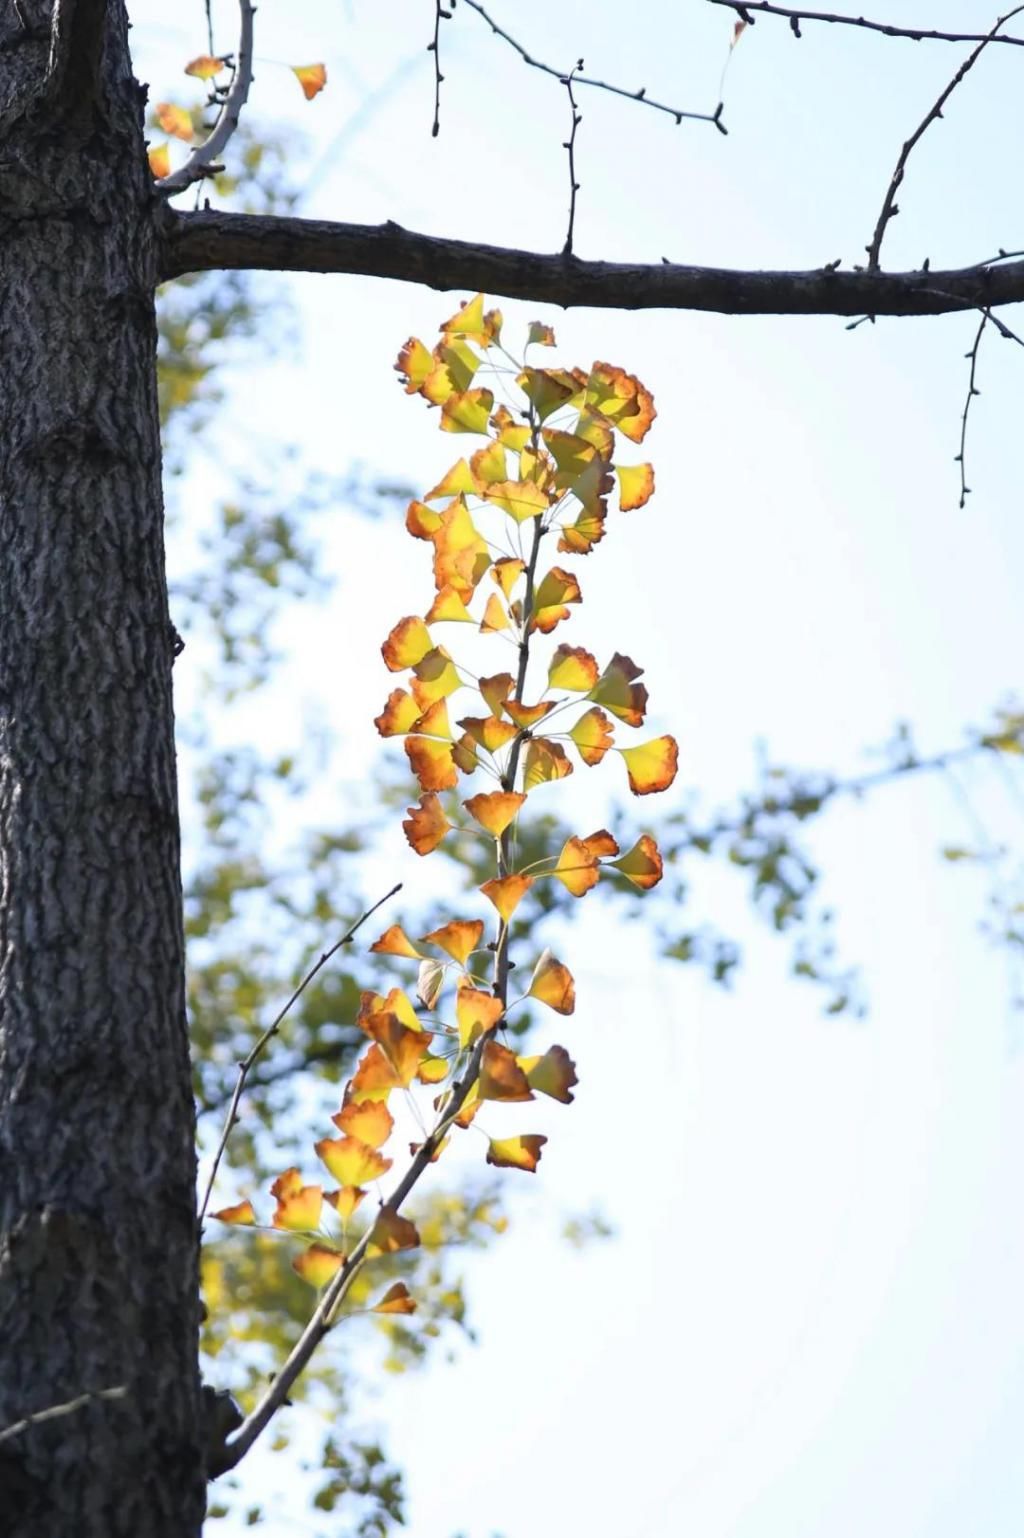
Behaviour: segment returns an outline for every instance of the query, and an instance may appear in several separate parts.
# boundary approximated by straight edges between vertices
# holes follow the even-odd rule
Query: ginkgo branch
[[[364,923],[386,902],[401,889],[402,883],[397,883],[393,888],[362,914],[343,936],[324,952],[307,972],[272,1022],[259,1037],[247,1055],[238,1063],[238,1076],[219,1143],[215,1154],[199,1211],[200,1224],[205,1216],[220,1163],[238,1116],[239,1105],[249,1072],[278,1031],[284,1019],[305,990],[331,958],[344,946],[350,943]]]
[[[73,1414],[94,1402],[120,1400],[126,1396],[127,1388],[124,1384],[108,1388],[85,1392],[72,1399],[29,1414],[0,1430],[0,1443],[14,1438],[33,1426],[41,1424]]]
[[[255,8],[250,0],[239,0],[240,20],[239,41],[232,80],[211,133],[201,145],[196,146],[183,166],[155,183],[156,191],[168,196],[183,190],[217,171],[220,157],[237,128],[253,80],[253,23]]]
[[[805,21],[845,25],[895,38],[917,41],[940,41],[956,43],[976,43],[984,40],[1024,47],[1024,38],[1003,34],[986,39],[986,34],[936,30],[878,22],[857,15],[812,11],[790,8],[773,3],[769,0],[707,0],[710,4],[730,9],[746,22],[753,24],[759,14],[773,16],[788,20],[795,37],[801,37],[800,27]]]
[[[685,310],[738,315],[930,316],[985,307],[991,309],[1024,300],[1024,261],[980,263],[948,271],[925,268],[903,272],[840,268],[834,263],[803,271],[729,269],[671,263],[650,264],[592,261],[425,235],[403,229],[393,222],[372,226],[278,216],[263,216],[207,210],[183,212],[170,212],[164,231],[163,279],[170,279],[195,271],[239,269],[361,274],[421,284],[439,290],[486,290],[500,295],[571,307]]]

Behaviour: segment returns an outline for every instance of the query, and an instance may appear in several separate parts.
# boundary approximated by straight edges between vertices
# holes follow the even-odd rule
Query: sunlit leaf
[[[403,1282],[399,1281],[392,1284],[378,1302],[371,1306],[370,1312],[385,1315],[410,1315],[416,1311],[417,1305]]]
[[[461,686],[461,681],[448,651],[443,647],[437,647],[425,654],[413,667],[412,695],[422,711],[427,710],[429,706],[457,691]]]
[[[569,610],[566,605],[580,603],[582,596],[578,581],[574,575],[557,566],[548,571],[536,589],[534,596],[534,612],[530,627],[548,634],[560,621],[569,617]]]
[[[494,905],[502,919],[507,923],[511,920],[512,915],[527,890],[532,886],[534,878],[528,875],[513,874],[502,878],[494,878],[482,884],[479,889]]]
[[[541,1157],[542,1146],[548,1141],[545,1135],[523,1135],[516,1137],[490,1140],[486,1161],[493,1166],[515,1168],[530,1172],[534,1172]]]
[[[442,526],[442,515],[431,510],[422,502],[415,499],[408,504],[405,522],[406,529],[413,537],[427,541],[432,541],[435,534]]]
[[[251,1201],[247,1199],[239,1203],[224,1208],[210,1214],[210,1216],[224,1223],[245,1226],[256,1224],[256,1217]]]
[[[334,1209],[343,1225],[346,1224],[367,1194],[365,1188],[343,1187],[337,1190],[324,1193],[324,1201]]]
[[[477,483],[467,461],[463,458],[458,461],[445,475],[437,485],[424,495],[423,500],[427,503],[442,499],[447,499],[462,493],[475,493]]]
[[[484,434],[487,430],[489,416],[493,405],[493,394],[489,389],[479,388],[451,394],[441,407],[441,428],[447,432]]]
[[[556,866],[551,874],[562,883],[573,896],[580,897],[596,885],[599,878],[599,867],[597,858],[580,837],[570,837],[563,846]]]
[[[487,1042],[483,1049],[478,1085],[479,1100],[511,1101],[518,1102],[532,1100],[534,1097],[525,1073],[518,1064],[512,1051],[492,1040]]]
[[[497,310],[484,311],[485,296],[479,292],[474,298],[461,304],[458,312],[447,320],[440,328],[443,333],[471,339],[486,349],[499,339],[502,322],[501,312]]]
[[[156,105],[155,114],[161,129],[166,133],[185,142],[191,142],[194,138],[194,128],[191,113],[187,110],[169,102],[163,102]]]
[[[421,1060],[417,1070],[417,1079],[424,1084],[435,1084],[444,1080],[448,1075],[451,1065],[445,1058],[428,1055]]]
[[[569,970],[552,956],[550,950],[545,949],[536,965],[528,992],[530,996],[536,998],[557,1012],[566,1015],[573,1013],[575,1006],[575,990],[574,981]]]
[[[541,488],[531,480],[495,482],[484,489],[484,498],[510,515],[518,524],[546,512],[550,505],[550,499]]]
[[[488,596],[484,614],[479,627],[482,633],[492,633],[501,631],[509,628],[509,620],[508,615],[498,595],[493,593]]]
[[[450,337],[441,341],[433,351],[434,367],[424,382],[421,393],[432,404],[442,406],[454,396],[460,396],[468,391],[477,372],[481,361],[474,349],[461,339]]]
[[[618,749],[626,763],[630,788],[635,795],[643,795],[663,791],[671,785],[677,773],[678,757],[677,743],[672,736],[665,735],[630,749]]]
[[[373,719],[380,736],[385,737],[406,734],[419,717],[420,711],[414,699],[406,690],[396,688],[389,695],[381,714]]]
[[[526,798],[523,793],[499,791],[479,794],[463,802],[464,806],[481,826],[498,839],[515,817]]]
[[[388,1140],[394,1125],[394,1120],[386,1104],[381,1101],[361,1101],[349,1100],[330,1120],[345,1134],[372,1149],[378,1149]]]
[[[499,442],[492,440],[471,455],[470,466],[477,490],[482,492],[490,485],[496,482],[502,482],[508,479],[507,460],[504,446]]]
[[[185,66],[184,73],[189,76],[203,80],[212,79],[227,66],[227,59],[210,55],[200,55],[193,59]]]
[[[610,720],[601,709],[595,706],[583,714],[569,731],[569,735],[573,741],[584,763],[591,767],[600,763],[613,743],[613,731]]]
[[[428,1031],[408,1028],[392,1011],[382,1011],[369,1017],[364,1026],[381,1048],[399,1083],[404,1088],[408,1088],[415,1076],[420,1061],[427,1051],[432,1035]],[[362,1184],[360,1179],[348,1180],[338,1175],[343,1184]]]
[[[582,841],[589,850],[599,859],[619,854],[619,846],[615,838],[605,829],[599,829],[594,833],[585,837]]]
[[[436,793],[430,792],[421,796],[418,805],[408,808],[408,817],[401,823],[408,842],[417,854],[426,855],[438,846],[452,826],[446,817]]]
[[[435,792],[454,788],[458,781],[458,775],[453,758],[453,744],[420,736],[411,735],[406,737],[404,745],[412,770],[424,791]]]
[[[491,576],[501,589],[506,599],[510,599],[516,583],[525,569],[525,564],[521,559],[508,557],[495,561],[491,570]]]
[[[458,723],[476,744],[493,754],[518,735],[517,726],[491,715],[487,717],[468,717],[460,719]]]
[[[360,1060],[346,1092],[353,1100],[362,1101],[366,1100],[377,1101],[386,1100],[393,1089],[399,1086],[399,1079],[377,1041],[371,1044]]]
[[[408,937],[401,925],[396,923],[390,926],[369,948],[372,953],[388,954],[417,959],[421,959],[423,955]]]
[[[391,1166],[393,1161],[355,1136],[345,1136],[338,1139],[321,1139],[314,1146],[318,1156],[332,1175],[342,1187],[359,1187],[381,1177]]]
[[[527,345],[535,344],[547,346],[556,346],[555,334],[551,326],[541,322],[536,321],[529,323]]]
[[[614,424],[616,428],[634,443],[642,440],[656,416],[653,398],[637,378],[614,366],[595,361],[586,385],[586,403]]]
[[[643,834],[632,848],[619,859],[611,862],[613,866],[622,872],[634,885],[643,890],[650,889],[662,879],[663,869],[663,861],[655,840],[649,835]]]
[[[554,652],[548,671],[549,686],[572,691],[586,693],[592,690],[598,679],[598,669],[596,659],[583,648],[569,646],[563,643]]]
[[[475,623],[460,593],[451,584],[446,584],[438,592],[432,605],[424,619],[427,624],[438,622],[464,622]]]
[[[576,1065],[563,1047],[554,1044],[542,1056],[521,1057],[517,1060],[532,1089],[564,1103],[571,1103],[574,1098],[570,1089],[579,1082],[575,1071]]]
[[[321,63],[301,66],[292,66],[292,71],[299,82],[306,100],[311,100],[325,87],[327,79],[326,67]]]
[[[511,694],[514,687],[514,681],[510,673],[504,672],[491,676],[478,679],[478,688],[485,702],[495,717],[502,716],[504,703]]]
[[[593,509],[584,509],[573,523],[560,526],[561,533],[557,548],[559,552],[582,555],[589,554],[593,548],[605,535],[606,509],[601,506]]]
[[[517,423],[506,406],[500,405],[493,414],[491,424],[497,435],[497,442],[503,447],[518,453],[529,443],[531,432],[529,425]]]
[[[504,708],[519,729],[531,728],[548,715],[555,705],[555,701],[542,701],[532,706],[528,706],[515,699],[506,699]]]
[[[460,1046],[464,1049],[470,1046],[483,1034],[495,1027],[503,1015],[503,1006],[501,1000],[491,994],[464,983],[459,986],[456,996],[456,1019],[458,1027]]]
[[[446,585],[452,586],[467,603],[481,578],[491,563],[488,547],[476,527],[464,499],[459,496],[441,513],[438,524],[430,536],[434,546],[434,572],[435,586],[439,590]]]
[[[424,622],[417,616],[407,616],[396,623],[381,648],[382,656],[388,669],[393,672],[412,667],[434,649],[434,643]]]
[[[396,1212],[391,1208],[386,1206],[381,1208],[371,1233],[367,1254],[372,1258],[378,1255],[392,1253],[417,1247],[420,1241],[418,1232],[413,1223]]]
[[[461,966],[465,966],[470,954],[479,947],[484,928],[483,922],[479,920],[454,920],[424,936],[422,940],[439,946]]]
[[[581,399],[586,377],[576,371],[570,372],[565,370],[526,368],[517,378],[516,382],[533,406],[541,422],[545,421],[553,412],[575,400]]]
[[[323,1288],[334,1276],[344,1263],[345,1256],[323,1243],[313,1243],[304,1253],[292,1259],[292,1267],[303,1280],[317,1289]]]
[[[171,174],[171,165],[168,144],[163,144],[154,147],[148,151],[148,162],[153,176],[159,181]]]
[[[620,500],[621,511],[633,510],[644,506],[653,494],[655,489],[654,467],[648,462],[633,466],[616,466],[616,474],[619,482]]]
[[[604,670],[590,694],[591,699],[631,726],[639,726],[643,722],[648,700],[647,690],[644,685],[634,682],[644,672],[630,658],[616,652]]]
[[[541,737],[535,737],[528,742],[524,762],[524,790],[528,792],[541,784],[565,778],[573,772],[573,766],[561,744]]]
[[[453,748],[453,758],[456,765],[461,772],[466,775],[473,773],[480,764],[478,746],[473,740],[468,733],[464,732],[462,736],[457,740]]]
[[[315,1231],[319,1225],[323,1196],[322,1187],[318,1185],[302,1185],[297,1170],[291,1170],[272,1184],[271,1194],[275,1196],[277,1203],[272,1219],[273,1227],[294,1231]]]
[[[435,361],[432,354],[418,338],[410,337],[400,351],[394,366],[395,370],[404,377],[406,394],[419,393],[426,380],[435,367]]]

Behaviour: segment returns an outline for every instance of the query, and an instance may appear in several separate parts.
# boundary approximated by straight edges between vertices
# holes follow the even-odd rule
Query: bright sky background
[[[368,1407],[407,1476],[415,1538],[563,1538],[864,1538],[1019,1538],[1024,1507],[1024,1228],[1019,1195],[1024,1143],[1024,1066],[1006,962],[979,936],[987,879],[942,862],[939,847],[978,840],[948,785],[915,783],[831,812],[815,837],[844,956],[862,965],[871,1005],[866,1021],[824,1019],[819,994],[788,979],[788,947],[759,928],[728,878],[708,882],[709,917],[741,925],[748,960],[731,995],[650,954],[643,929],[586,913],[565,942],[580,1001],[561,1033],[580,1065],[577,1104],[538,1115],[551,1140],[510,1233],[467,1268],[480,1347],[384,1386]],[[510,337],[536,316],[554,323],[566,362],[606,358],[636,372],[655,393],[660,418],[643,446],[657,466],[658,496],[618,523],[581,571],[587,601],[570,638],[602,654],[619,647],[646,665],[654,731],[673,730],[681,743],[681,775],[655,816],[698,788],[712,805],[752,782],[757,737],[783,762],[853,772],[900,718],[914,721],[924,748],[949,746],[1020,686],[1022,527],[1019,404],[1024,354],[986,337],[968,447],[971,499],[960,512],[955,456],[974,319],[885,321],[847,333],[841,321],[551,310],[501,301]],[[899,149],[968,49],[884,40],[807,24],[802,43],[765,19],[743,38],[725,78],[727,137],[581,89],[579,255],[791,268],[861,260]],[[566,100],[558,84],[524,68],[465,6],[443,30],[442,135],[431,140],[433,7],[424,0],[263,0],[252,114],[307,134],[308,213],[545,250],[561,248],[566,215]],[[426,488],[457,454],[420,402],[401,395],[390,362],[410,332],[428,341],[459,298],[377,280],[282,277],[299,311],[300,346],[260,368],[252,356],[232,376],[225,454],[296,444],[309,465],[341,474],[353,462]],[[339,585],[332,605],[293,616],[290,669],[250,727],[286,745],[341,694],[365,724],[342,732],[348,808],[381,756],[371,722],[388,688],[377,647],[393,618],[424,607],[425,561],[401,530],[340,511],[324,545]],[[882,252],[885,266],[954,266],[1024,245],[1007,193],[1019,176],[1021,56],[993,48],[916,151]],[[714,107],[732,18],[700,0],[650,0],[643,6],[492,0],[493,11],[532,49],[682,106]],[[160,97],[192,98],[179,67],[206,46],[201,5],[132,4],[138,72]],[[1021,805],[991,770],[962,779],[992,841],[1021,840]],[[276,1493],[271,1533],[327,1531],[298,1506],[287,1469],[256,1454],[252,1491]],[[995,17],[976,4],[878,0],[871,15],[932,26],[987,27]],[[573,1253],[557,1239],[559,1217],[597,1204],[617,1226],[617,1239]],[[365,889],[432,880],[396,837]],[[327,62],[330,88],[308,107],[282,63]],[[574,777],[582,822],[607,792]],[[217,4],[217,47],[233,47],[233,5]],[[199,517],[213,480],[200,469],[187,494]]]

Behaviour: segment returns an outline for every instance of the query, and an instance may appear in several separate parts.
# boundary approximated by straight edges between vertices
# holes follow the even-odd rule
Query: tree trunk
[[[48,3],[0,6],[0,863],[0,1427],[88,1392],[124,1386],[123,1398],[96,1400],[0,1442],[0,1529],[9,1538],[188,1538],[201,1530],[204,1502],[197,1355],[198,1305],[193,1112],[186,1027],[171,674],[174,636],[169,623],[164,568],[153,292],[158,269],[156,220],[142,134],[142,94],[132,78],[124,0],[63,0],[71,35],[64,68],[41,95],[51,55]]]

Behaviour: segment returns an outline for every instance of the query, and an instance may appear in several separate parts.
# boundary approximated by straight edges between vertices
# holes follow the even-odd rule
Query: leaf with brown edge
[[[427,708],[416,720],[411,730],[417,735],[437,739],[450,744],[455,740],[449,717],[446,698],[440,698]]]
[[[468,733],[464,733],[453,746],[453,759],[458,769],[465,775],[472,774],[480,765],[478,746],[473,740]]]
[[[525,563],[519,558],[505,557],[494,562],[491,571],[491,578],[501,589],[506,599],[510,599],[516,583],[525,569]]]
[[[451,338],[441,341],[433,350],[434,368],[425,381],[421,392],[426,400],[434,405],[442,406],[450,399],[468,391],[477,372],[481,361],[474,349],[461,339]]]
[[[573,574],[555,565],[547,572],[534,593],[534,609],[530,627],[546,634],[551,632],[560,621],[569,617],[568,605],[580,603],[582,596],[578,581]]]
[[[350,1100],[336,1113],[331,1117],[332,1122],[345,1134],[372,1149],[379,1149],[390,1137],[394,1124],[394,1120],[386,1104],[381,1101],[360,1101]]]
[[[542,701],[532,706],[528,706],[515,699],[509,699],[505,701],[505,710],[519,729],[528,729],[535,725],[547,715],[554,707],[556,702],[552,700]]]
[[[461,982],[456,995],[456,1016],[460,1046],[464,1049],[473,1045],[480,1036],[496,1026],[504,1012],[503,1002],[494,995]]]
[[[502,716],[504,704],[514,688],[514,681],[510,673],[504,672],[498,674],[478,679],[478,689],[493,716],[498,717]]]
[[[353,1214],[367,1194],[365,1189],[356,1187],[343,1187],[337,1190],[324,1193],[324,1201],[334,1209],[343,1225],[346,1225]]]
[[[401,823],[407,840],[414,851],[421,856],[428,854],[438,846],[452,826],[446,817],[436,793],[429,792],[421,796],[418,805],[407,808],[409,816]]]
[[[556,866],[551,873],[574,897],[581,897],[598,883],[600,873],[597,858],[580,837],[570,837],[563,846]]]
[[[527,340],[527,345],[538,344],[536,345],[556,346],[555,333],[550,325],[538,321],[534,321],[529,324]]]
[[[605,533],[606,509],[602,506],[595,509],[583,509],[573,524],[560,525],[560,537],[557,548],[559,552],[581,555],[589,554],[593,547],[603,539]]]
[[[500,405],[492,415],[491,425],[495,431],[498,444],[517,453],[521,452],[529,442],[532,431],[528,425],[516,422],[506,406]]]
[[[407,616],[396,623],[380,649],[387,669],[393,672],[411,668],[434,649],[434,643],[424,622],[417,616]]]
[[[424,494],[423,501],[427,503],[443,499],[448,499],[462,493],[474,493],[476,489],[476,480],[466,459],[462,458],[449,470],[438,484],[428,492]]]
[[[413,1223],[399,1214],[391,1207],[385,1206],[380,1209],[370,1236],[367,1252],[369,1259],[375,1257],[417,1247],[420,1243],[419,1234]]]
[[[654,493],[655,480],[653,467],[649,462],[633,466],[617,466],[615,471],[619,484],[619,504],[622,511],[635,510],[645,505]]]
[[[461,302],[459,310],[440,327],[442,333],[471,339],[487,349],[499,339],[502,322],[501,312],[497,310],[484,311],[485,297],[479,292],[472,300]]]
[[[428,1012],[434,1009],[443,988],[445,976],[445,965],[434,958],[427,958],[421,962],[417,978],[417,996]]]
[[[207,55],[200,55],[190,61],[184,68],[184,73],[189,76],[203,80],[212,79],[226,67],[228,61],[224,58]]]
[[[493,754],[517,736],[517,727],[508,721],[503,721],[492,715],[485,717],[468,717],[460,719],[457,724],[463,727],[474,743]]]
[[[435,533],[442,527],[442,515],[429,509],[423,502],[414,499],[408,504],[405,521],[406,530],[412,537],[426,541],[432,541]]]
[[[426,711],[429,706],[457,691],[462,685],[450,655],[444,647],[436,647],[418,661],[413,668],[412,695],[422,711]]]
[[[171,174],[171,166],[169,148],[167,144],[155,146],[148,151],[148,161],[152,175],[159,181],[165,178]]]
[[[323,1195],[321,1185],[302,1185],[300,1179],[296,1184],[282,1177],[275,1181],[270,1191],[278,1201],[271,1221],[274,1227],[294,1231],[314,1231],[319,1227]],[[286,1175],[297,1177],[298,1171],[288,1171]]]
[[[618,749],[626,764],[630,789],[636,795],[644,795],[663,791],[671,785],[676,776],[678,764],[678,747],[674,737],[666,735],[629,749]]]
[[[458,782],[458,774],[453,761],[453,744],[420,736],[409,735],[405,738],[404,747],[412,770],[424,792],[435,792],[454,788]]]
[[[585,381],[585,377],[562,369],[547,369],[525,368],[517,378],[516,383],[527,397],[542,422],[560,408],[579,398]]]
[[[513,1052],[494,1041],[488,1041],[483,1048],[478,1084],[478,1095],[480,1100],[509,1101],[518,1102],[532,1100],[534,1096],[524,1072],[517,1062]]]
[[[392,1089],[399,1087],[399,1079],[378,1043],[373,1042],[360,1060],[346,1091],[346,1096],[356,1100],[386,1101]]]
[[[209,1215],[213,1218],[227,1224],[242,1226],[250,1226],[256,1224],[256,1216],[251,1201],[247,1199],[241,1202],[221,1209]]]
[[[548,673],[549,686],[575,692],[588,693],[598,681],[598,669],[596,659],[587,651],[582,648],[569,646],[564,643],[557,648],[552,657]]]
[[[462,595],[450,584],[446,584],[438,592],[425,618],[427,624],[439,622],[463,622],[476,623],[466,606]]]
[[[634,681],[644,672],[628,657],[616,652],[604,670],[589,697],[630,726],[639,726],[643,722],[648,702],[647,687]]]
[[[586,387],[586,403],[607,419],[632,442],[641,442],[657,415],[652,396],[635,376],[607,363],[594,362]]]
[[[451,394],[441,406],[441,430],[453,433],[486,434],[489,416],[493,406],[493,392],[484,387]]]
[[[330,1173],[342,1187],[359,1187],[381,1177],[391,1166],[393,1161],[380,1153],[377,1148],[370,1146],[355,1136],[347,1136],[337,1139],[322,1138],[315,1145],[315,1151]]]
[[[599,859],[619,854],[619,846],[613,835],[605,829],[600,829],[582,839],[586,847]]]
[[[394,368],[404,378],[404,386],[406,394],[419,393],[435,366],[435,360],[422,341],[415,337],[410,337],[399,352]]]
[[[270,1188],[270,1194],[278,1200],[297,1194],[303,1187],[303,1181],[299,1167],[290,1167],[275,1178]]]
[[[185,142],[191,142],[195,136],[191,112],[172,103],[163,102],[156,105],[155,114],[160,127],[166,133]]]
[[[490,551],[475,525],[464,498],[458,496],[439,516],[439,524],[430,536],[434,547],[434,571],[435,587],[439,590],[446,585],[451,585],[465,601],[469,600],[481,578],[491,563]]]
[[[583,762],[590,767],[600,763],[613,743],[613,730],[610,720],[600,708],[596,706],[585,712],[568,732]]]
[[[553,957],[549,949],[545,949],[536,965],[528,992],[528,996],[536,998],[560,1014],[567,1015],[574,1013],[575,1003],[575,989],[573,977],[567,968]]]
[[[514,874],[501,878],[493,878],[482,884],[479,889],[492,903],[506,924],[510,922],[512,915],[522,898],[533,883],[533,877],[521,874]]]
[[[408,1028],[391,1011],[383,1011],[371,1016],[366,1023],[366,1029],[380,1047],[401,1088],[408,1088],[415,1076],[420,1061],[427,1051],[433,1033]],[[343,1179],[342,1183],[359,1184],[359,1180],[347,1181]]]
[[[497,594],[492,593],[488,597],[484,614],[479,627],[481,633],[495,633],[509,628],[509,617]]]
[[[481,493],[486,501],[502,509],[520,524],[546,512],[551,505],[550,500],[542,488],[532,481],[519,480],[494,483],[486,487]]]
[[[542,784],[562,779],[573,773],[573,766],[561,744],[542,737],[535,737],[528,742],[524,762],[524,790],[528,792]]]
[[[371,953],[387,954],[416,959],[423,959],[423,953],[418,950],[409,938],[400,924],[394,923],[369,947]]]
[[[313,1243],[303,1253],[292,1260],[292,1267],[303,1280],[317,1289],[322,1289],[334,1276],[344,1263],[345,1256],[324,1243]]]
[[[516,1060],[526,1076],[531,1088],[563,1103],[571,1103],[574,1099],[570,1089],[579,1082],[575,1071],[576,1065],[564,1048],[554,1044],[542,1056],[520,1057]]]
[[[663,861],[656,842],[650,835],[643,834],[630,850],[619,859],[610,862],[630,880],[633,885],[643,890],[647,890],[659,883],[663,874]]]
[[[383,737],[402,735],[409,731],[420,714],[418,706],[410,694],[404,689],[397,688],[389,694],[381,714],[373,719],[379,734]]]
[[[324,89],[327,79],[327,73],[325,65],[321,63],[299,66],[290,66],[298,81],[307,100],[311,100]]]
[[[486,487],[496,482],[502,482],[508,479],[507,461],[505,448],[496,440],[489,440],[486,444],[471,455],[470,464],[475,490],[482,494]]]
[[[441,948],[461,966],[465,966],[470,955],[479,947],[485,925],[479,920],[454,920],[420,938],[426,943],[429,942]]]
[[[479,794],[462,802],[465,808],[476,821],[496,838],[500,838],[526,800],[525,795],[517,792],[499,791]]]
[[[384,1315],[409,1315],[416,1312],[417,1305],[403,1282],[397,1281],[391,1285],[379,1301],[370,1308],[369,1312]]]
[[[548,1140],[546,1136],[528,1134],[516,1137],[489,1140],[487,1163],[497,1167],[517,1168],[529,1172],[535,1172],[541,1156],[542,1147]]]
[[[400,987],[394,987],[388,993],[385,999],[381,1003],[380,1008],[395,1014],[401,1023],[411,1030],[419,1032],[425,1030],[408,995]],[[375,1009],[368,1013],[377,1013]]]

